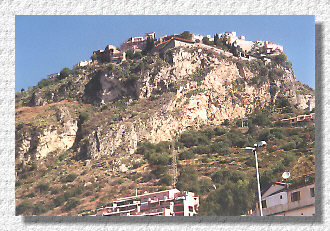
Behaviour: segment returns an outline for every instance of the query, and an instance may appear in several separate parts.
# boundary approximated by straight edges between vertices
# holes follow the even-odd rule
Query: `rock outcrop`
[[[116,156],[123,155],[128,157],[134,154],[139,141],[157,142],[171,140],[178,134],[189,128],[198,128],[203,125],[219,125],[226,119],[242,118],[256,109],[275,104],[276,98],[279,94],[286,96],[292,104],[302,109],[309,107],[313,108],[315,104],[314,93],[304,85],[296,81],[293,71],[275,65],[262,67],[270,72],[276,69],[277,76],[270,81],[267,76],[263,76],[251,70],[249,61],[242,61],[234,57],[224,57],[206,50],[188,49],[173,49],[170,62],[164,62],[153,69],[138,72],[138,78],[127,78],[127,76],[117,76],[115,71],[111,69],[104,70],[93,74],[86,85],[82,99],[87,103],[96,102],[102,104],[110,103],[123,97],[132,97],[136,100],[149,100],[156,95],[160,100],[166,92],[166,101],[159,105],[159,110],[151,112],[144,116],[138,116],[121,120],[109,125],[97,124],[83,140],[77,144],[79,156],[83,158],[98,158],[103,155]],[[30,152],[35,152],[37,157],[43,157],[56,150],[65,150],[72,147],[78,128],[77,122],[63,109],[60,120],[60,126],[50,126],[41,130],[36,134],[24,134],[17,147],[18,156],[22,158]],[[38,98],[34,93],[34,105],[40,105]],[[38,143],[33,145],[33,135],[37,137]]]

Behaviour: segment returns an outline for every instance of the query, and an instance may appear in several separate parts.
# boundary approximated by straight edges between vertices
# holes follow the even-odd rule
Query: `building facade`
[[[154,47],[154,51],[156,51],[160,53],[164,53],[167,50],[172,48],[181,46],[184,47],[193,47],[195,42],[193,41],[184,39],[177,37],[174,36],[167,40],[158,44]]]
[[[195,196],[195,194],[191,192],[181,192],[176,189],[172,189],[163,191],[151,193],[130,197],[119,199],[114,201],[112,207],[107,207],[98,209],[96,216],[193,216],[197,215],[199,204],[199,197]]]
[[[106,62],[111,62],[121,60],[125,60],[126,58],[126,53],[122,51],[119,51],[115,46],[111,45],[107,45],[105,49],[103,50],[98,50],[93,52],[94,59],[101,63]]]
[[[303,185],[294,187],[290,184],[287,184],[279,182],[274,182],[265,192],[262,196],[262,210],[264,216],[311,216],[315,215],[315,194],[314,183],[310,183]],[[256,209],[252,215],[256,216],[260,216],[259,203],[256,203]]]
[[[135,52],[136,51],[142,51],[145,43],[145,39],[142,37],[131,37],[120,46],[120,50],[123,51],[131,50]]]

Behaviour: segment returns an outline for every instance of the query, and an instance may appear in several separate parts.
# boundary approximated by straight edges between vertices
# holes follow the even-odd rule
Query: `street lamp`
[[[257,156],[257,152],[256,152],[258,148],[266,145],[266,143],[265,141],[261,141],[257,144],[254,144],[254,147],[246,147],[245,150],[246,153],[251,153],[253,152],[255,156],[256,168],[257,181],[258,189],[259,202],[260,216],[263,216],[262,207],[261,198],[261,194],[259,178],[258,165]]]

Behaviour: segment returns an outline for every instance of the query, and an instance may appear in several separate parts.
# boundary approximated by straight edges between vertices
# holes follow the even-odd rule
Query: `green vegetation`
[[[189,40],[192,40],[192,35],[189,31],[185,31],[181,33],[178,37]]]

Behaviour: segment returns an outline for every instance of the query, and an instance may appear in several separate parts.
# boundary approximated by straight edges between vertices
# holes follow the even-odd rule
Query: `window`
[[[293,202],[301,200],[300,199],[300,191],[296,191],[298,192],[293,192],[291,195],[291,201]]]
[[[262,208],[267,208],[266,200],[262,200],[261,202],[262,206]]]
[[[315,197],[315,193],[314,188],[310,188],[310,193],[311,197]]]
[[[189,206],[188,209],[189,207],[189,212],[193,212],[193,206]]]
[[[174,208],[174,212],[179,212],[184,211],[184,206],[175,206]]]
[[[280,199],[282,199],[282,195],[280,195]]]

